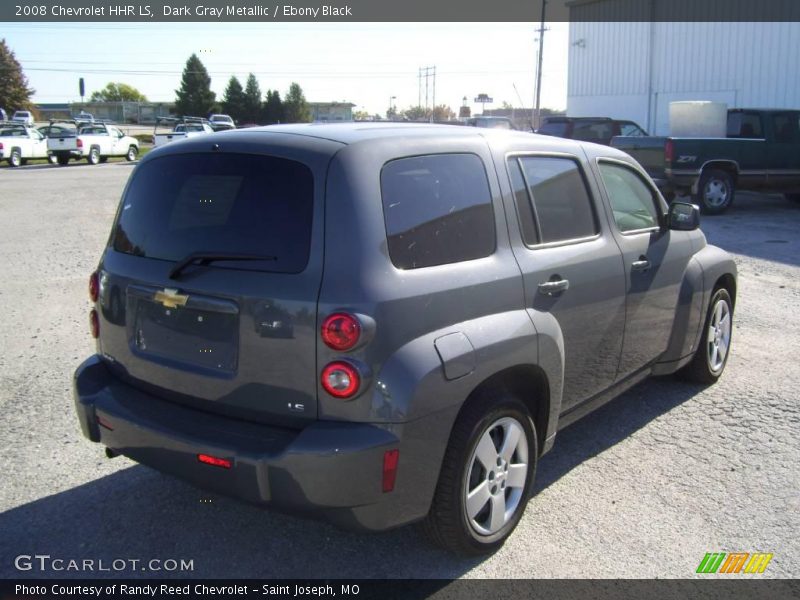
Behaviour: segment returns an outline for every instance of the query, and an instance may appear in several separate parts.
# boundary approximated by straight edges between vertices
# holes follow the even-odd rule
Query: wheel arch
[[[534,364],[519,364],[494,373],[477,384],[470,393],[459,411],[459,415],[470,406],[492,390],[505,390],[523,402],[531,415],[537,435],[538,449],[539,456],[544,453],[548,430],[548,424],[550,417],[550,384],[547,374],[541,366]]]

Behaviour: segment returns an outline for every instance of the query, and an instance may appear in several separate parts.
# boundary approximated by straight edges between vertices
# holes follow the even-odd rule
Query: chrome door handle
[[[539,293],[551,296],[567,290],[569,287],[569,281],[565,279],[560,279],[562,280],[550,281],[538,284]]]
[[[646,257],[642,256],[639,260],[633,261],[631,266],[633,271],[647,271],[651,267],[651,263]]]

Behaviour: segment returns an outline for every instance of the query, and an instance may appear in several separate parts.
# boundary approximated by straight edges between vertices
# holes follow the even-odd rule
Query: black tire
[[[64,166],[68,165],[69,161],[69,157],[64,155],[58,155],[57,158],[57,162],[60,166]]]
[[[22,165],[22,161],[20,149],[14,147],[11,151],[8,161],[11,167],[18,167]]]
[[[126,155],[126,160],[130,162],[136,160],[136,159],[138,155],[138,148],[135,146],[130,146]]]
[[[100,162],[101,158],[100,156],[99,149],[95,148],[92,148],[89,153],[87,157],[87,162],[91,165],[96,165]]]
[[[443,461],[431,509],[423,524],[424,530],[434,543],[458,555],[475,556],[489,554],[500,548],[518,524],[532,491],[538,457],[538,441],[531,417],[525,405],[510,393],[502,389],[492,389],[471,398],[456,420]],[[492,467],[491,473],[483,469],[475,453],[482,439],[490,431],[503,430],[497,423],[510,420],[515,421],[524,433],[528,456],[523,457],[515,450],[504,466]],[[494,498],[502,499],[504,508],[509,509],[505,503],[515,500],[511,516],[498,530],[487,534],[477,531],[475,522],[485,513],[490,522]],[[482,481],[474,490],[487,483],[487,499],[473,520],[467,514],[467,490],[474,481]],[[509,471],[514,465],[515,456],[518,463],[527,462],[524,484],[520,487],[511,486]],[[479,475],[475,480],[476,468],[487,472]],[[502,490],[497,484],[502,480]]]
[[[729,358],[733,329],[733,303],[729,293],[725,288],[717,288],[712,295],[704,322],[701,340],[692,359],[678,374],[682,377],[690,381],[707,385],[714,384],[722,374]],[[720,365],[712,366],[711,345],[715,340],[709,339],[717,305],[723,301],[727,306],[728,323],[727,328],[727,343],[724,356]],[[717,334],[717,344],[721,334]]]
[[[732,204],[735,196],[735,184],[733,178],[728,172],[714,168],[704,170],[698,182],[698,191],[695,197],[695,201],[700,207],[702,212],[707,215],[723,214]]]

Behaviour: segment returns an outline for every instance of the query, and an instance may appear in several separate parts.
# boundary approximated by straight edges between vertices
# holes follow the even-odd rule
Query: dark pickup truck
[[[612,139],[611,145],[628,153],[642,165],[668,199],[676,195],[692,195],[705,214],[720,214],[732,204],[736,190],[768,191],[785,193],[789,198],[800,200],[800,110],[730,109],[728,113],[727,138],[627,137],[620,136]]]

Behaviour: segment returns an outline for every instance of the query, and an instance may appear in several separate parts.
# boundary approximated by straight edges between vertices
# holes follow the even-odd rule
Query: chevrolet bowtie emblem
[[[188,295],[179,294],[177,289],[171,289],[167,288],[162,291],[157,291],[154,295],[153,300],[160,303],[167,308],[176,308],[179,306],[185,306],[189,298]]]

